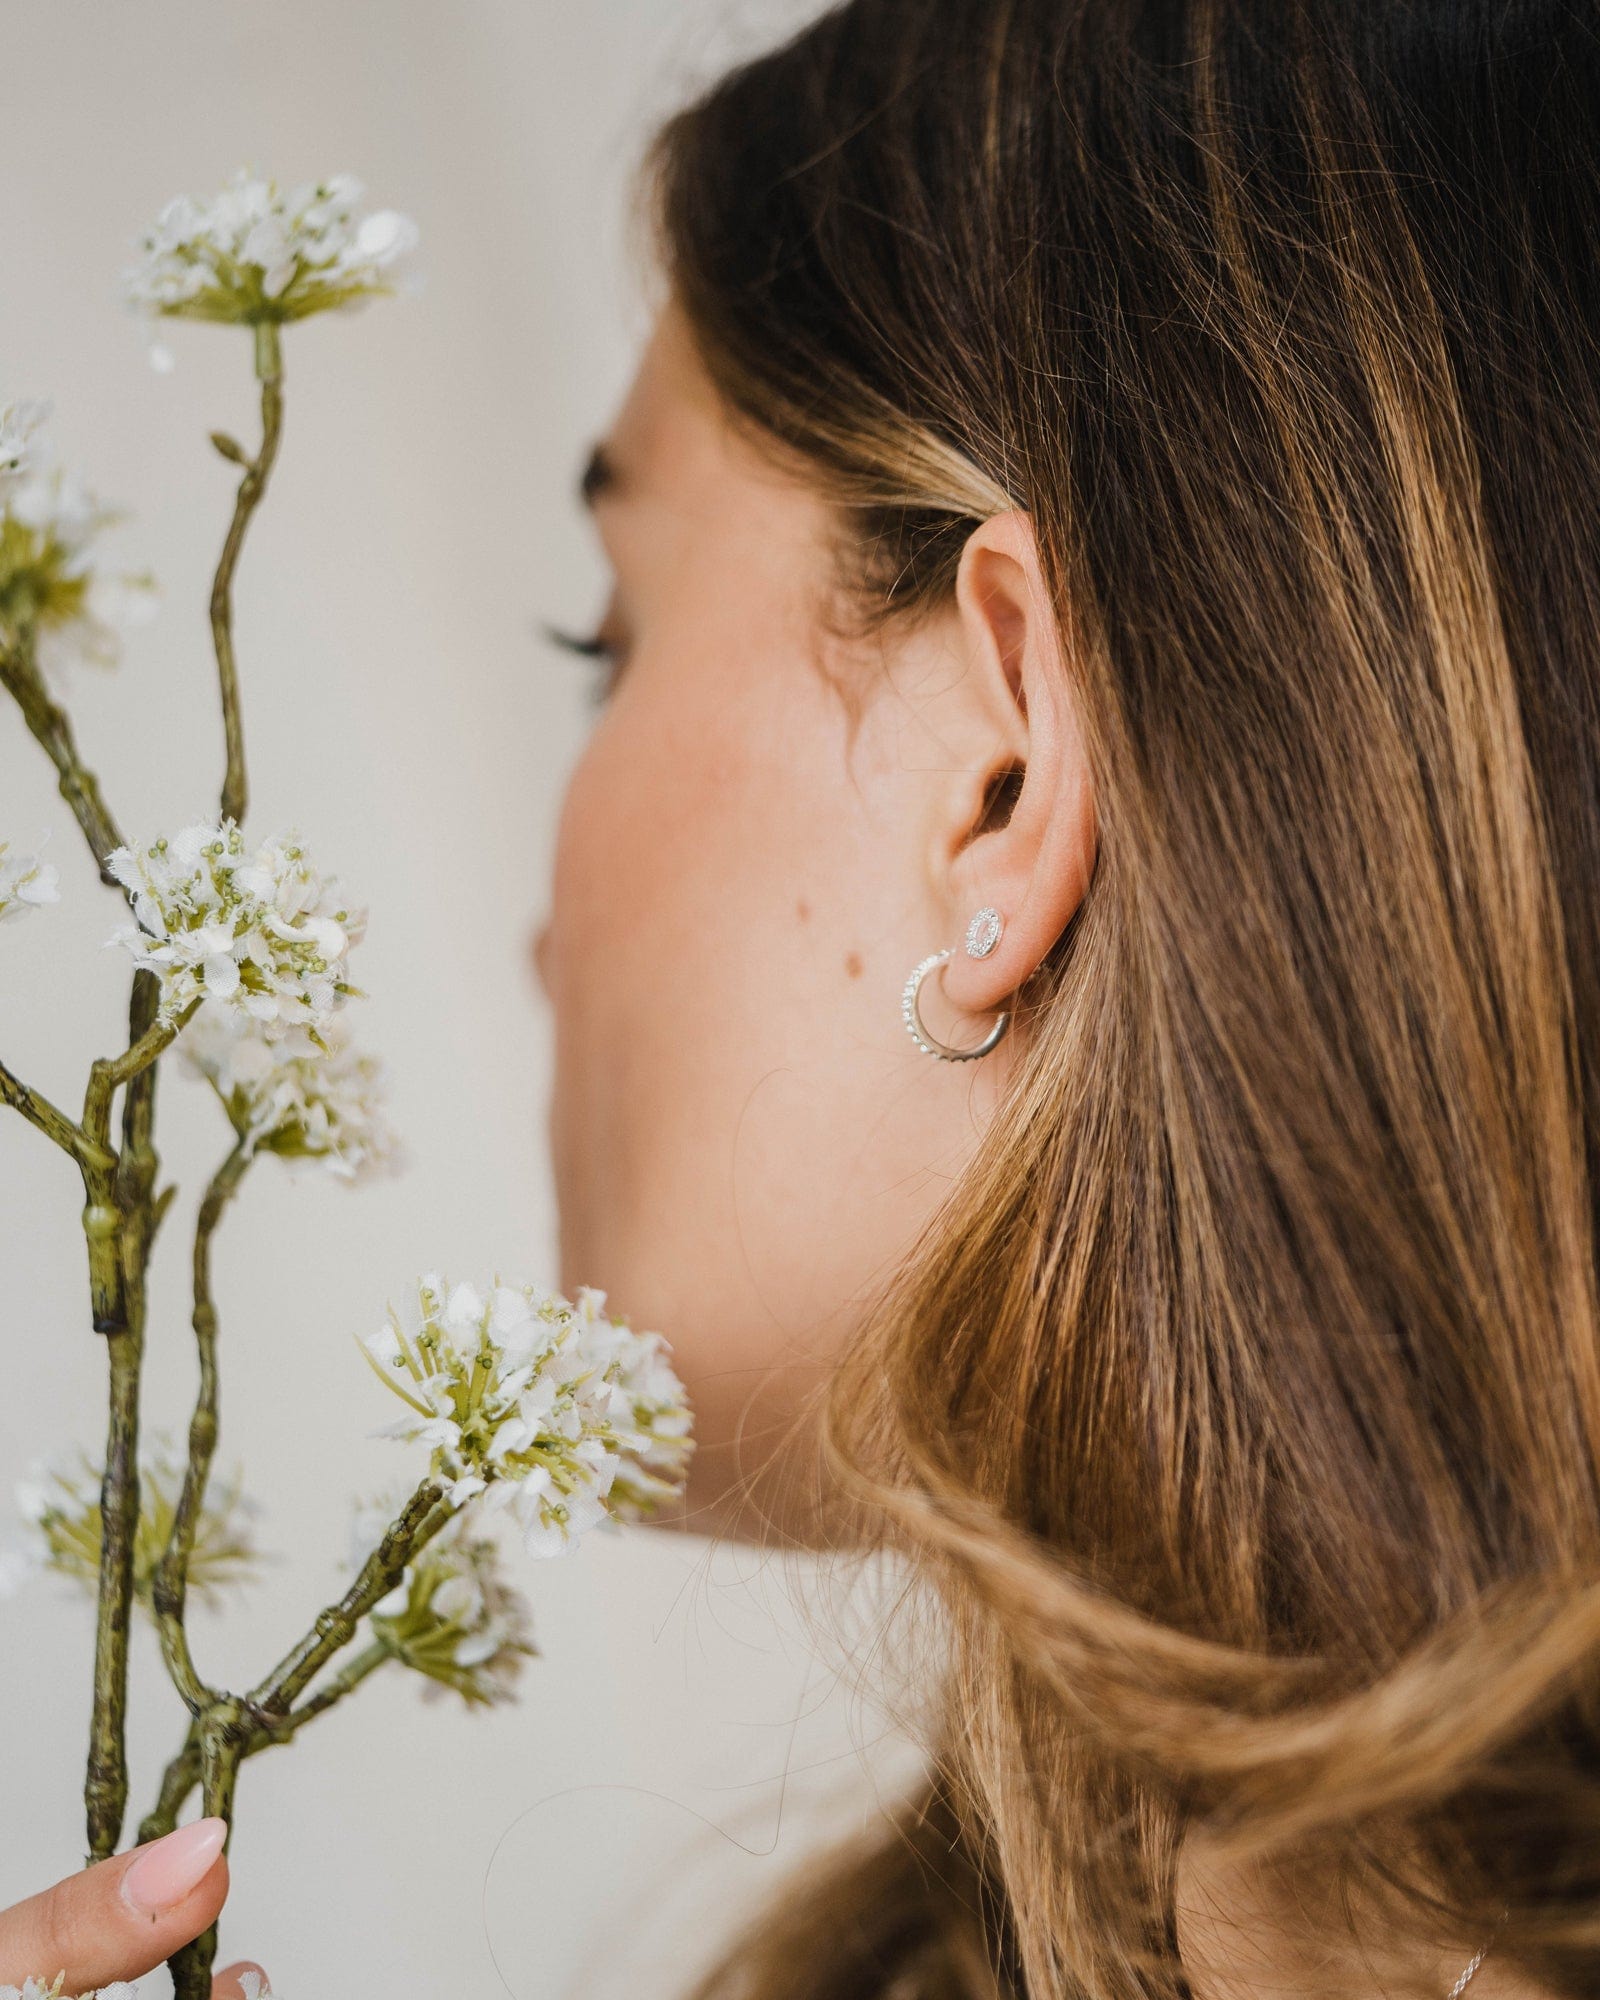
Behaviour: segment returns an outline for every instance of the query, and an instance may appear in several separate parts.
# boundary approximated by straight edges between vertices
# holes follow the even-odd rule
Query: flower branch
[[[191,1718],[184,1744],[165,1766],[156,1804],[138,1825],[137,1842],[142,1845],[158,1838],[174,1829],[183,1806],[200,1780],[199,1719]]]
[[[292,833],[250,846],[239,828],[249,794],[232,605],[238,562],[280,451],[283,417],[282,327],[314,313],[352,308],[396,289],[391,268],[416,239],[413,224],[390,211],[358,215],[359,184],[345,175],[288,189],[243,172],[210,201],[173,200],[143,237],[125,296],[145,313],[250,328],[262,430],[255,454],[219,430],[211,443],[241,473],[208,602],[227,750],[219,816],[143,841],[124,840],[79,749],[58,679],[71,659],[111,663],[117,619],[147,609],[154,590],[146,576],[108,576],[91,557],[91,540],[113,516],[33,448],[44,404],[0,406],[0,680],[47,754],[104,881],[124,891],[131,920],[112,937],[133,961],[126,1048],[91,1065],[78,1121],[0,1064],[0,1097],[73,1158],[82,1176],[93,1326],[106,1338],[110,1394],[103,1455],[70,1477],[33,1481],[23,1509],[41,1546],[33,1561],[92,1586],[96,1604],[92,1716],[84,1791],[90,1860],[112,1854],[120,1843],[128,1790],[125,1738],[130,1630],[136,1609],[149,1615],[189,1721],[139,1838],[170,1832],[195,1789],[231,1830],[238,1773],[248,1758],[291,1741],[391,1661],[420,1677],[425,1695],[482,1704],[509,1700],[533,1647],[524,1600],[498,1573],[499,1549],[475,1524],[502,1508],[514,1516],[529,1556],[557,1557],[592,1527],[641,1518],[680,1490],[691,1447],[689,1410],[660,1335],[636,1333],[587,1288],[576,1300],[496,1281],[485,1290],[427,1275],[361,1348],[405,1412],[379,1434],[429,1449],[421,1482],[361,1511],[344,1590],[247,1694],[209,1685],[196,1668],[188,1619],[193,1601],[255,1554],[230,1517],[241,1497],[212,1494],[220,1424],[220,1343],[212,1264],[215,1235],[258,1154],[315,1164],[350,1185],[401,1163],[380,1105],[382,1067],[347,1041],[348,957],[367,922]],[[212,1087],[234,1134],[198,1205],[192,1254],[191,1312],[200,1375],[181,1460],[141,1449],[139,1412],[151,1248],[175,1190],[157,1188],[156,1093],[162,1058],[171,1052]],[[55,870],[0,843],[0,923],[56,898]],[[169,1960],[176,2000],[206,2000],[217,1941],[215,1925]],[[0,1594],[19,1572],[15,1553],[0,1549]]]
[[[57,771],[59,790],[81,829],[104,883],[114,885],[105,868],[105,858],[123,839],[102,794],[97,776],[82,760],[67,712],[51,695],[38,668],[32,631],[26,628],[8,644],[0,643],[0,682],[15,701],[31,734],[45,751]]]
[[[243,1753],[245,1757],[290,1741],[301,1727],[332,1708],[370,1676],[375,1670],[396,1657],[393,1648],[383,1641],[374,1640],[294,1709],[259,1726],[247,1742]]]
[[[140,1379],[145,1321],[145,1272],[152,1229],[152,1196],[157,1163],[149,1138],[155,1063],[180,1030],[196,1003],[171,1018],[146,1019],[153,1007],[148,983],[136,977],[130,1003],[130,1044],[120,1056],[94,1062],[85,1101],[84,1129],[102,1149],[108,1142],[111,1101],[117,1089],[127,1084],[122,1150],[110,1175],[98,1164],[85,1165],[83,1225],[88,1252],[93,1326],[107,1337],[109,1372],[106,1456],[101,1498],[102,1531],[90,1746],[84,1787],[91,1860],[113,1854],[120,1838],[128,1791],[125,1724],[135,1534],[140,1502],[137,1463]]]
[[[330,1710],[397,1654],[387,1643],[374,1640],[297,1707],[259,1723],[245,1741],[240,1754],[241,1763],[264,1750],[289,1744],[306,1724]],[[184,1744],[165,1768],[156,1806],[140,1823],[137,1840],[141,1845],[173,1830],[184,1805],[201,1780],[201,1724],[198,1717],[192,1719]]]
[[[197,1398],[188,1433],[188,1460],[169,1539],[152,1578],[152,1608],[169,1674],[192,1715],[198,1715],[216,1696],[195,1670],[184,1622],[188,1567],[201,1514],[218,1433],[217,1314],[210,1283],[210,1249],[213,1235],[253,1156],[243,1140],[236,1143],[209,1182],[197,1215],[192,1258],[193,1288],[192,1324],[196,1339],[200,1378]]]
[[[311,1628],[252,1691],[246,1704],[253,1717],[266,1721],[285,1714],[328,1659],[350,1642],[362,1617],[397,1585],[407,1564],[423,1545],[446,1526],[454,1509],[431,1476],[420,1483],[344,1594],[320,1613]]]
[[[434,1481],[426,1480],[418,1488],[342,1598],[319,1614],[312,1628],[248,1697],[228,1696],[210,1704],[197,1720],[203,1813],[226,1818],[231,1829],[238,1768],[259,1735],[274,1735],[274,1718],[287,1718],[294,1700],[330,1657],[349,1643],[365,1613],[395,1585],[412,1553],[447,1524],[452,1509],[441,1501]],[[209,1994],[211,1969],[216,1951],[218,1926],[214,1923],[169,1959],[176,2000],[198,2000]]]
[[[108,883],[104,859],[122,840],[97,778],[80,756],[70,718],[57,693],[71,666],[80,660],[107,667],[118,657],[120,628],[148,616],[157,602],[154,581],[146,572],[108,573],[96,562],[94,544],[102,529],[121,518],[117,510],[102,504],[40,444],[36,435],[51,407],[46,401],[9,405],[0,415],[0,680],[57,772],[59,790],[81,828],[97,868]]]
[[[115,1169],[115,1158],[91,1141],[79,1125],[41,1093],[24,1083],[4,1064],[0,1062],[0,1101],[11,1106],[82,1166]]]
[[[83,1130],[100,1140],[109,1132],[111,1102],[116,1090],[148,1070],[171,1044],[199,1007],[201,996],[196,995],[173,1017],[151,1021],[118,1056],[95,1059],[85,1099]]]
[[[87,1146],[81,1160],[86,1199],[82,1222],[88,1250],[93,1328],[108,1336],[128,1327],[127,1284],[130,1263],[142,1275],[142,1258],[128,1258],[123,1228],[131,1215],[142,1215],[148,1204],[149,1186],[138,1187],[139,1179],[153,1179],[154,1162],[147,1145],[140,1147],[141,1121],[133,1119],[131,1105],[125,1125],[123,1156],[109,1154],[111,1107],[116,1090],[148,1073],[200,1004],[197,998],[170,1019],[155,1018],[117,1057],[97,1059],[92,1065],[81,1124]]]
[[[256,327],[256,371],[261,384],[262,442],[253,460],[232,440],[215,433],[213,439],[222,455],[246,468],[237,491],[234,510],[214,578],[209,607],[225,732],[226,770],[219,806],[223,817],[243,822],[248,795],[238,678],[232,626],[232,581],[249,522],[264,494],[279,445],[283,412],[283,370],[276,324],[264,323]]]
[[[110,1276],[120,1287],[115,1313],[121,1324],[107,1331],[108,1401],[106,1468],[101,1497],[102,1533],[90,1745],[84,1788],[90,1859],[109,1857],[120,1841],[128,1790],[125,1738],[129,1628],[134,1591],[133,1562],[142,1495],[137,1465],[140,1384],[146,1314],[146,1275],[151,1246],[166,1204],[155,1197],[158,1161],[153,1142],[156,1059],[132,1068],[125,1078],[122,1142],[109,1202],[98,1168],[86,1169],[84,1224],[90,1252],[92,1313],[97,1256],[108,1259]],[[141,1051],[158,1027],[158,985],[150,973],[141,969],[134,974],[129,1001],[129,1054]]]

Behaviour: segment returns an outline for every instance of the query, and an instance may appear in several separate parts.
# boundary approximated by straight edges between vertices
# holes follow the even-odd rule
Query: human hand
[[[0,1983],[20,1987],[31,1977],[48,1985],[61,1973],[63,1995],[76,1995],[146,1975],[213,1923],[229,1888],[228,1864],[222,1850],[227,1825],[217,1816],[181,1826],[162,1838],[101,1861],[0,1912]],[[219,1972],[212,1983],[212,2000],[252,2000],[246,1974],[257,1974],[260,1994],[269,1992],[261,1967],[241,1960]]]

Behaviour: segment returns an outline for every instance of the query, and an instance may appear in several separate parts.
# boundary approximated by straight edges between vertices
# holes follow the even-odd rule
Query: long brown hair
[[[1318,1869],[1358,1908],[1417,1937],[1479,1938],[1564,1996],[1600,1994],[1600,1217],[1600,28],[1589,0],[852,0],[717,82],[654,135],[642,180],[665,271],[730,410],[837,502],[843,573],[867,631],[947,600],[964,537],[997,508],[1031,514],[1084,714],[1099,818],[1096,873],[1072,924],[1015,1002],[1024,1027],[1010,1103],[832,1383],[825,1432],[833,1479],[939,1594],[949,1670],[928,1787],[883,1840],[839,1857],[757,1929],[706,1989],[770,2000],[1183,1996],[1173,1893],[1180,1840],[1200,1831],[1234,1860]]]

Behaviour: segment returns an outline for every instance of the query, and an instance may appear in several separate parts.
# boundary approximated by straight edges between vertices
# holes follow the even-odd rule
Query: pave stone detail
[[[972,958],[983,958],[990,954],[998,941],[1002,926],[1002,917],[997,909],[987,906],[975,912],[965,934],[965,951]]]
[[[946,948],[927,956],[908,976],[902,993],[902,1014],[907,1030],[922,1051],[937,1058],[943,1053],[931,1045],[920,1028],[916,1008],[916,998],[922,980],[929,971],[952,956],[952,948]]]

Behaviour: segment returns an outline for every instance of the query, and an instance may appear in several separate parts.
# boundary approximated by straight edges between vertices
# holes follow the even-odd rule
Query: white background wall
[[[169,324],[176,372],[156,374],[114,288],[136,233],[174,191],[211,192],[241,163],[294,180],[345,169],[420,222],[422,293],[290,330],[286,438],[272,493],[252,533],[236,595],[256,830],[296,824],[373,915],[356,960],[363,1036],[393,1067],[393,1114],[414,1155],[407,1177],[352,1191],[263,1161],[219,1241],[224,1468],[242,1458],[279,1560],[260,1587],[194,1628],[201,1671],[236,1686],[254,1680],[340,1587],[347,1496],[403,1475],[406,1448],[366,1437],[391,1415],[350,1339],[419,1268],[548,1280],[555,1268],[544,1136],[549,1026],[526,969],[564,774],[587,726],[582,667],[540,640],[537,618],[580,626],[600,609],[599,557],[568,495],[584,448],[620,399],[646,326],[645,296],[625,257],[624,176],[647,122],[699,78],[813,10],[802,0],[478,0],[446,7],[433,0],[144,0],[140,6],[7,0],[0,166],[0,397],[53,396],[52,434],[100,492],[136,510],[107,546],[160,574],[165,606],[112,675],[80,671],[73,700],[83,742],[127,831],[145,835],[211,808],[221,755],[204,603],[234,479],[204,440],[213,425],[257,435],[247,335]],[[293,1749],[257,1758],[243,1772],[224,1954],[260,1956],[290,2000],[676,1993],[729,1919],[904,1767],[801,1629],[790,1596],[803,1567],[654,1530],[524,1571],[544,1648],[521,1707],[481,1714],[419,1701],[419,1686],[392,1669]],[[0,1498],[41,1449],[103,1438],[104,1353],[86,1324],[77,1181],[46,1143],[13,1118],[0,1125]],[[7,931],[0,977],[0,1054],[41,1089],[74,1103],[90,1056],[118,1045],[126,967],[99,947],[117,916],[19,719],[0,712],[0,837],[50,830],[64,905]],[[91,1610],[52,1578],[0,1611],[0,1904],[78,1865]],[[157,1269],[144,1416],[181,1434],[195,1385],[184,1288],[188,1217],[225,1137],[206,1093],[174,1073],[163,1086],[162,1151],[183,1187]],[[141,1629],[133,1679],[133,1829],[181,1726],[150,1635]]]

